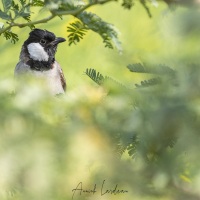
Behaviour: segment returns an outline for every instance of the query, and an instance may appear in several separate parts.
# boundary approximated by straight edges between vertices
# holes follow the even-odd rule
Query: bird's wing
[[[28,72],[30,72],[30,66],[21,61],[19,62],[18,62],[15,68],[14,74],[15,76],[25,74]]]
[[[59,71],[60,79],[62,86],[64,91],[66,91],[67,86],[65,77],[62,69],[58,63],[59,62],[55,61]]]

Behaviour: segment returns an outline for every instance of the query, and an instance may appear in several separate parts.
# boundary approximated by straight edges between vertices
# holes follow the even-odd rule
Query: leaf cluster
[[[18,40],[18,35],[12,32],[11,29],[16,19],[21,18],[28,22],[31,22],[30,16],[31,18],[31,12],[30,10],[31,6],[44,6],[44,2],[40,0],[34,0],[30,2],[31,1],[23,0],[16,1],[12,0],[2,0],[2,9],[0,9],[0,18],[7,21],[8,27],[5,27],[5,31],[3,31],[0,35],[3,33],[3,35],[7,40],[11,40],[11,42],[16,43]],[[1,22],[2,25],[1,26],[0,30],[3,29],[4,29],[5,23]],[[34,28],[34,25],[29,25],[30,29]]]
[[[142,86],[142,88],[156,85],[161,84],[161,80],[158,76],[157,78],[153,78],[148,80],[141,81],[141,83],[140,84],[136,84],[134,85],[138,88],[141,88]]]
[[[89,68],[91,69],[86,69],[85,74],[90,78],[96,83],[99,85],[102,85],[105,79],[105,78],[100,72],[96,72],[96,71],[97,70],[93,69]]]
[[[8,40],[11,40],[12,43],[15,43],[19,40],[18,35],[10,31],[7,31],[3,33],[4,37]]]
[[[46,0],[45,2],[45,6],[48,7],[51,12],[67,11],[70,11],[76,9],[77,7],[75,3],[75,1],[68,0],[64,1],[64,0],[59,1],[55,0]]]
[[[74,44],[78,43],[82,38],[83,40],[83,37],[86,33],[88,29],[85,26],[82,22],[78,21],[71,23],[70,24],[67,28],[67,32],[71,33],[68,35],[69,47],[72,43]]]
[[[103,76],[99,71],[98,73],[95,69],[89,68],[87,68],[85,72],[86,75],[90,78],[96,83],[99,85],[102,85],[100,86],[107,84],[109,81],[109,84],[113,84],[118,87],[125,89],[127,89],[126,86],[125,86],[121,83],[114,79],[108,76]]]
[[[131,9],[134,4],[134,0],[123,0],[122,6],[126,9]]]
[[[78,19],[82,21],[87,28],[97,33],[102,37],[103,41],[104,44],[105,42],[105,47],[112,48],[110,49],[117,48],[119,52],[120,51],[122,50],[121,48],[121,44],[118,38],[118,32],[114,26],[102,20],[100,17],[93,13],[84,11],[76,16]]]
[[[150,86],[157,85],[162,83],[162,79],[161,76],[162,76],[166,77],[167,75],[167,80],[170,81],[174,80],[175,82],[176,72],[176,71],[170,67],[166,65],[151,66],[147,66],[143,65],[140,63],[136,63],[134,64],[130,64],[126,67],[131,71],[129,72],[140,73],[152,74],[158,76],[160,77],[158,77],[152,78],[148,80],[141,81],[141,83],[139,84],[135,84],[136,87],[145,87]]]
[[[130,64],[126,67],[132,72],[139,73],[148,73],[162,75],[175,76],[176,72],[175,70],[170,67],[166,65],[151,66],[147,66],[143,65],[140,63],[136,63],[134,64]]]

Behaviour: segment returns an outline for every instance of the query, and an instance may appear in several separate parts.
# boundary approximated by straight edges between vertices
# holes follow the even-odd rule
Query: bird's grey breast
[[[31,67],[22,61],[21,61],[16,65],[15,70],[15,77],[19,77],[21,75],[27,75],[27,74],[37,78],[41,78],[46,80],[47,82],[47,84],[50,89],[51,93],[55,95],[56,94],[64,93],[65,91],[66,85],[64,76],[62,72],[62,70],[58,63],[55,61],[51,69],[44,71],[42,71],[32,70]]]
[[[24,75],[31,72],[30,67],[30,66],[25,63],[24,62],[20,60],[17,64],[15,68],[14,75],[16,76],[20,75]]]

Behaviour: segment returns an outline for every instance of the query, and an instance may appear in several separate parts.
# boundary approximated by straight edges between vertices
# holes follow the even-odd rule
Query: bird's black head
[[[43,46],[45,47],[47,44],[55,40],[56,38],[55,34],[46,30],[39,29],[35,29],[33,30],[29,33],[29,37],[25,42],[27,45],[31,43],[39,43]]]
[[[55,34],[46,30],[38,29],[34,29],[34,30],[30,32],[29,37],[24,43],[24,46],[31,60],[38,61],[40,61],[51,62],[55,60],[55,55],[57,47],[58,44],[62,42],[67,41],[65,39],[60,37],[56,37]]]

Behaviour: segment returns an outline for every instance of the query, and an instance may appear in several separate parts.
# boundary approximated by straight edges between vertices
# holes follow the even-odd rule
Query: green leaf
[[[26,0],[19,0],[19,1],[23,7],[24,6],[26,5]]]
[[[13,1],[12,2],[12,8],[15,8],[12,10],[17,11],[19,10],[19,5],[17,4]]]
[[[95,82],[99,85],[102,85],[103,81],[104,83],[105,77],[103,75],[98,72],[97,73],[95,69],[86,69],[85,75],[86,74],[88,76]]]
[[[67,32],[71,33],[68,36],[69,45],[73,44],[71,43],[75,44],[81,40],[87,31],[87,29],[83,23],[79,21],[75,21],[77,22],[71,23],[69,27],[67,27]]]
[[[6,39],[7,40],[11,40],[11,42],[15,44],[19,39],[18,40],[18,35],[10,31],[7,31],[3,33],[3,35]]]
[[[74,0],[73,2],[74,6],[80,6],[78,7],[83,6],[85,5],[85,2],[82,0]]]
[[[10,9],[12,4],[12,0],[2,0],[3,8],[6,13],[7,13],[9,9]]]
[[[78,8],[78,6],[75,6],[74,1],[70,0],[63,0],[59,1],[55,0],[46,0],[45,2],[45,6],[46,6],[52,11],[71,11]]]
[[[137,63],[133,64],[129,64],[127,67],[131,72],[142,73],[148,73],[150,72],[146,69],[144,67],[141,63]]]
[[[133,141],[130,141],[130,142],[127,146],[128,153],[130,157],[134,158],[136,155],[138,148],[138,147],[140,143],[138,136],[137,135],[135,136],[131,139]]]
[[[134,4],[133,0],[123,0],[122,6],[126,9],[131,9]]]
[[[31,6],[43,7],[44,5],[44,1],[38,0],[33,0],[31,4]]]
[[[141,81],[140,86],[139,84],[135,84],[136,87],[139,88],[144,87],[142,88],[146,87],[153,86],[157,85],[161,83],[161,79],[159,78],[152,78],[152,79]]]
[[[12,10],[15,14],[14,19],[21,18],[21,17],[28,21],[30,21],[30,5],[25,3],[27,2],[24,0],[20,0],[20,2],[19,0],[20,4],[16,4],[13,0],[12,4],[12,8],[11,8]]]
[[[10,20],[10,16],[4,12],[0,10],[0,18],[4,19],[5,20]]]
[[[135,64],[130,64],[126,67],[132,72],[141,73],[149,73],[161,75],[168,75],[174,77],[176,75],[176,71],[173,69],[165,65],[161,65],[150,67],[143,66],[141,63],[137,63]]]
[[[125,86],[119,82],[108,76],[104,76],[100,73],[95,71],[97,70],[93,69],[89,68],[91,69],[86,69],[85,75],[86,74],[88,76],[95,82],[99,85],[103,85],[106,81],[108,84],[108,81],[111,86],[111,84],[117,86],[117,88],[123,88],[123,90],[127,89],[126,86]]]
[[[121,44],[118,38],[118,32],[114,26],[104,21],[98,16],[96,14],[85,12],[79,13],[76,17],[84,23],[87,28],[99,34],[102,38],[104,43],[105,43],[105,47],[107,47],[112,49],[115,47],[120,53],[122,50]]]

